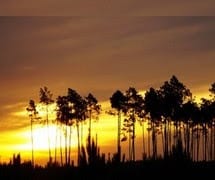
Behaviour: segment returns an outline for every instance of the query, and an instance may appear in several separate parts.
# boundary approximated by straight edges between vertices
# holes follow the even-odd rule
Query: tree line
[[[125,157],[121,147],[122,142],[128,142],[128,161],[136,161],[136,126],[139,125],[142,127],[142,149],[143,159],[176,158],[188,158],[194,161],[204,160],[206,161],[215,160],[215,82],[211,84],[209,90],[211,98],[209,99],[202,98],[201,102],[197,103],[190,90],[173,75],[169,80],[164,82],[160,88],[156,89],[152,87],[147,90],[143,97],[134,87],[130,87],[124,92],[116,90],[110,98],[111,110],[106,113],[117,116],[117,143],[116,152],[113,157],[112,161],[119,162],[125,161]],[[55,148],[54,159],[51,152],[49,128],[50,124],[55,124],[57,128],[61,133],[56,133],[56,139],[60,138],[60,165],[71,165],[71,151],[72,127],[75,127],[77,132],[77,165],[90,164],[101,161],[105,161],[105,157],[100,154],[96,137],[92,138],[92,119],[98,118],[102,110],[100,105],[96,97],[90,93],[85,97],[81,96],[75,89],[68,88],[67,95],[57,97],[54,101],[51,91],[46,87],[40,89],[39,94],[40,103],[44,105],[46,113],[46,118],[41,120],[36,104],[34,100],[30,100],[27,109],[29,114],[31,129],[32,157],[32,163],[34,166],[34,146],[33,127],[34,123],[43,120],[47,127],[47,138],[49,157],[49,163],[57,163],[57,147]],[[55,102],[56,109],[56,117],[54,122],[49,119],[49,106]],[[83,125],[88,119],[88,132],[86,146],[84,146],[83,137]],[[162,145],[162,153],[158,153],[158,144],[160,140]],[[64,147],[62,147],[62,139],[64,139]],[[147,132],[144,131],[147,127]]]

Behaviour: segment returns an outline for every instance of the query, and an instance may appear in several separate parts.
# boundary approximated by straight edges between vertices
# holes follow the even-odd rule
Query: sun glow
[[[48,159],[49,141],[52,157],[54,157],[56,152],[59,161],[60,150],[61,146],[64,152],[65,143],[67,147],[71,145],[71,150],[73,159],[75,160],[77,155],[77,131],[76,126],[72,126],[70,132],[70,127],[65,128],[65,125],[57,125],[55,121],[56,117],[55,104],[54,104],[49,107],[49,124],[47,127],[46,120],[46,109],[39,104],[38,107],[39,114],[38,114],[41,118],[40,120],[33,123],[32,132],[31,131],[30,120],[27,113],[25,108],[11,113],[11,118],[19,118],[16,120],[27,125],[23,127],[18,129],[9,130],[1,133],[0,136],[1,151],[0,158],[1,162],[8,162],[9,158],[11,158],[13,153],[21,153],[23,160],[29,160],[31,159],[32,146],[34,150],[35,158],[35,162],[42,164],[47,163]],[[117,136],[117,116],[112,116],[106,113],[110,108],[110,101],[105,101],[101,103],[102,107],[102,112],[100,115],[98,120],[93,119],[92,124],[92,138],[97,141],[100,148],[101,153],[110,153],[112,154],[116,152]],[[137,157],[141,158],[142,152],[142,128],[137,121],[136,126],[136,137],[137,153]],[[81,138],[81,142],[85,147],[88,134],[89,120],[87,119],[80,127]],[[205,92],[206,93],[197,93],[195,100],[199,103],[201,97],[209,98],[209,93]],[[128,142],[122,142],[122,148],[123,152],[128,153],[128,148],[127,150]],[[71,142],[69,142],[69,138],[66,139],[66,129],[69,134],[71,131]],[[143,130],[147,133],[148,126],[146,123]],[[140,91],[140,94],[144,96],[145,91]],[[33,137],[33,147],[32,144],[31,137],[31,132]],[[145,133],[146,143],[147,141],[147,136]]]
[[[0,157],[2,156],[1,160],[5,162],[9,160],[12,157],[13,153],[21,153],[23,160],[30,160],[31,158],[32,147],[31,132],[33,136],[33,147],[35,158],[40,163],[44,164],[48,161],[48,157],[49,141],[52,157],[54,157],[56,151],[59,160],[60,149],[62,146],[63,152],[66,142],[67,146],[71,146],[73,157],[73,159],[76,159],[77,151],[77,130],[76,126],[72,126],[70,132],[70,127],[65,128],[65,125],[57,125],[55,120],[56,118],[55,104],[49,106],[49,124],[47,127],[46,120],[46,109],[40,105],[37,105],[39,114],[38,115],[41,119],[35,121],[32,127],[32,133],[31,131],[31,127],[30,118],[28,118],[28,114],[25,108],[21,108],[17,111],[10,113],[11,117],[17,118],[17,122],[24,123],[28,126],[18,129],[15,129],[4,134],[1,134],[2,138],[1,137],[0,143],[2,144]],[[102,112],[97,120],[92,119],[92,130],[91,135],[94,140],[97,140],[98,144],[101,148],[101,152],[105,152],[105,147],[110,146],[110,143],[113,148],[107,151],[113,153],[115,150],[116,132],[117,128],[116,117],[111,116],[106,114],[106,110],[110,108],[109,102],[102,102]],[[81,142],[85,146],[89,130],[88,129],[89,123],[88,119],[80,126],[81,136]],[[69,138],[67,138],[67,143],[65,137],[66,129],[69,134],[71,131],[71,142],[69,142]]]

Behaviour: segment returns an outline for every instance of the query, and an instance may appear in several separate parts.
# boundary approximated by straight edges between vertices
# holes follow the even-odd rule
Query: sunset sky
[[[85,96],[90,92],[94,94],[100,102],[108,106],[107,102],[115,90],[119,89],[123,91],[132,86],[141,92],[151,87],[158,88],[174,74],[198,97],[207,96],[209,87],[215,80],[215,43],[214,39],[215,33],[215,24],[214,11],[215,3],[211,0],[201,1],[197,0],[175,2],[168,0],[164,2],[154,0],[149,3],[138,0],[121,0],[117,1],[107,0],[103,4],[100,0],[83,2],[79,1],[72,3],[71,1],[43,0],[34,1],[24,0],[17,1],[13,0],[4,1],[0,0],[0,38],[0,133],[0,161],[9,157],[18,150],[23,150],[21,146],[26,144],[30,150],[30,136],[28,115],[25,111],[30,98],[39,101],[39,87],[47,86],[53,93],[55,98],[59,95],[65,95],[68,87],[78,91],[81,95]],[[106,128],[115,133],[113,124]],[[103,125],[108,122],[108,117],[104,116]]]

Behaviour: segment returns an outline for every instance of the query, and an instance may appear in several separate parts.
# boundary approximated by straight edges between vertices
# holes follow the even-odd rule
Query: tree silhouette
[[[98,116],[100,113],[101,109],[101,105],[98,104],[98,101],[90,92],[87,97],[85,97],[87,105],[87,110],[89,118],[89,129],[88,127],[89,132],[88,137],[88,142],[89,140],[88,144],[91,144],[91,130],[92,124],[91,126],[92,121],[92,117],[95,116],[95,118],[98,118]]]
[[[32,158],[31,162],[32,160],[32,164],[34,167],[34,144],[33,137],[34,139],[33,134],[33,122],[38,119],[37,114],[38,116],[38,111],[36,109],[36,105],[34,101],[35,100],[30,100],[29,103],[28,107],[25,109],[28,111],[31,125],[31,135],[32,151]]]
[[[67,97],[70,104],[72,108],[71,117],[73,119],[75,119],[75,122],[77,130],[78,149],[78,165],[80,162],[80,154],[81,150],[80,141],[80,131],[79,126],[80,128],[80,123],[85,120],[86,120],[87,116],[86,117],[87,108],[87,104],[86,100],[81,97],[76,91],[70,88],[69,87]]]
[[[123,109],[127,117],[124,122],[124,127],[127,128],[127,131],[129,135],[129,160],[135,161],[135,141],[136,133],[135,135],[136,130],[135,127],[136,121],[139,117],[139,114],[142,112],[143,108],[143,99],[141,95],[139,94],[138,93],[136,89],[132,87],[130,87],[126,92],[126,97],[125,108]]]
[[[121,139],[121,113],[122,111],[125,107],[126,98],[121,91],[118,90],[114,93],[113,94],[111,98],[110,96],[111,107],[117,110],[118,118],[118,123],[117,140],[117,161],[120,162],[121,160],[121,147],[120,143]]]
[[[203,150],[202,153],[203,153],[202,155],[204,160],[206,161],[207,159],[208,143],[208,126],[211,120],[212,120],[211,105],[211,101],[207,99],[203,98],[200,100],[202,100],[201,105],[201,119],[200,124],[202,128],[202,134],[203,138],[202,143]]]
[[[194,133],[196,130],[194,130],[195,126],[197,125],[196,129],[198,128],[197,122],[200,115],[200,110],[197,104],[192,99],[183,104],[181,109],[179,113],[180,113],[180,117],[178,118],[181,118],[184,125],[185,126],[184,131],[185,143],[184,141],[185,151],[186,156],[190,156],[191,154],[193,157],[194,141]],[[199,151],[199,147],[197,145],[197,151]],[[197,138],[199,137],[197,136],[196,136]]]
[[[153,89],[155,88],[150,88],[149,91],[146,91],[144,99],[144,110],[146,114],[149,114],[152,126],[152,137],[153,155],[154,160],[157,156],[157,129],[156,131],[157,123],[158,125],[161,121],[162,111],[162,101],[161,96],[158,90]],[[148,143],[150,143],[149,141]]]
[[[202,122],[201,120],[202,131],[204,138],[202,142],[203,142],[203,156],[205,161],[208,159],[215,159],[215,83],[213,83],[209,89],[211,99],[208,99],[202,98],[201,107]],[[210,144],[210,150],[209,147],[209,142]],[[209,150],[209,154],[207,153]]]
[[[168,156],[169,152],[169,138],[171,141],[171,134],[170,121],[176,119],[177,121],[175,122],[176,126],[176,138],[182,138],[180,137],[181,133],[179,128],[179,133],[178,130],[179,124],[178,117],[182,104],[191,98],[191,94],[189,89],[187,89],[185,85],[178,80],[176,76],[173,75],[170,80],[171,81],[165,81],[163,86],[160,87],[160,91],[162,99],[162,114],[164,118],[164,156]],[[177,139],[175,139],[175,142],[177,142]]]
[[[145,153],[144,128],[143,124],[148,121],[148,157],[154,160],[159,158],[158,144],[163,145],[163,153],[161,154],[164,159],[169,158],[178,159],[186,157],[191,158],[195,161],[203,160],[207,161],[215,159],[215,83],[213,83],[209,89],[211,99],[202,98],[202,102],[197,104],[190,91],[183,83],[178,80],[176,76],[173,76],[158,89],[151,88],[145,92],[144,99],[133,86],[123,93],[117,89],[110,98],[111,107],[112,107],[111,113],[117,116],[117,152],[113,157],[112,162],[122,162],[122,156],[121,141],[128,140],[129,156],[128,161],[136,161],[135,152],[135,145],[136,129],[135,125],[137,121],[141,122],[143,137],[143,153]],[[92,119],[98,118],[101,108],[96,98],[90,93],[86,97],[82,97],[78,92],[73,89],[69,88],[66,96],[58,96],[56,103],[56,121],[59,125],[65,136],[65,146],[63,150],[60,137],[61,166],[65,162],[66,166],[70,166],[72,134],[72,128],[74,124],[77,129],[77,152],[78,166],[92,164],[97,161],[100,156],[97,142],[92,139]],[[26,109],[29,113],[31,124],[32,163],[34,166],[34,145],[33,128],[34,122],[38,117],[35,102],[31,99]],[[49,105],[54,102],[52,99],[52,93],[45,87],[40,89],[40,101],[46,108],[46,125],[49,130]],[[82,132],[80,128],[85,120],[89,118],[88,134],[87,143],[86,149],[82,142]],[[53,162],[52,161],[49,135],[48,131],[49,155],[49,163]],[[122,116],[125,117],[122,129],[121,122]],[[63,151],[66,154],[63,161]],[[56,133],[56,139],[59,134]],[[111,165],[110,155],[109,162]],[[158,137],[161,133],[162,137]]]
[[[71,114],[71,106],[70,108],[68,100],[66,96],[58,96],[56,103],[57,103],[57,119],[60,123],[65,124],[66,128],[65,129],[65,165],[68,165],[69,163],[68,158],[69,160],[68,156],[67,149],[68,144],[67,142],[68,132],[67,127],[69,123],[69,121],[71,117],[70,112]],[[61,165],[62,163],[62,149],[61,150]],[[63,147],[59,147],[61,148]]]
[[[214,97],[215,95],[215,81],[213,84],[212,82],[211,88],[209,90]]]
[[[49,91],[47,87],[45,86],[44,88],[40,88],[40,94],[39,92],[40,99],[40,103],[44,104],[46,107],[46,120],[47,130],[48,144],[49,156],[49,160],[50,164],[52,162],[51,149],[50,144],[49,129],[49,105],[55,102],[54,101],[52,98],[53,94]]]
[[[212,131],[211,129],[211,146],[212,146],[213,143],[214,146],[212,147],[211,147],[211,158],[214,160],[215,160],[215,82],[213,84],[212,82],[211,88],[209,90],[211,94],[212,98],[211,108],[211,112],[212,118],[211,125]],[[213,152],[212,150],[213,148]]]

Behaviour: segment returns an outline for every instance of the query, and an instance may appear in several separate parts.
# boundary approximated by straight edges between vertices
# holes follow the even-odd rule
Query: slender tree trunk
[[[68,165],[68,161],[67,148],[68,143],[67,142],[68,134],[67,129],[67,125],[66,123],[65,137],[65,165],[67,166]]]
[[[192,147],[195,147],[194,140],[194,127],[192,124],[191,133],[191,157],[194,162],[195,160],[195,148]]]
[[[49,129],[49,120],[48,113],[49,115],[48,105],[46,105],[46,120],[47,124],[46,122],[47,126],[47,130],[48,144],[49,157],[49,161],[51,164],[52,160],[51,153],[50,142]]]
[[[63,166],[63,156],[62,143],[62,123],[60,126],[60,131],[61,129],[60,134],[60,156],[61,162],[61,166]]]
[[[77,159],[78,157],[77,161],[79,163],[77,163],[79,167],[80,164],[80,140],[79,127],[79,123],[78,121],[76,126],[77,128],[77,138],[78,142],[77,140],[78,144],[78,151],[77,149],[78,156]]]
[[[118,114],[118,131],[117,135],[118,133],[117,138],[117,153],[118,159],[117,159],[120,163],[121,161],[121,148],[120,141],[121,137],[120,139],[121,135],[121,113],[119,109]]]
[[[56,127],[55,131],[56,129],[55,133],[56,131],[55,138],[55,165],[57,162],[57,150],[58,136],[58,121],[56,121]]]
[[[204,158],[206,162],[207,160],[207,136],[206,127],[206,123],[204,124],[205,134],[204,132],[205,136],[205,144],[204,142],[205,151]]]
[[[152,153],[153,151],[152,158],[155,159],[156,157],[156,152],[155,139],[155,132],[154,121],[153,118],[151,124],[152,122]]]
[[[199,124],[197,124],[197,163],[199,160],[199,153],[200,141],[199,128]]]
[[[71,128],[71,124],[70,126],[69,139],[69,148],[68,161],[68,165],[70,165],[71,159],[70,161],[71,155],[71,134],[72,132]]]
[[[132,140],[132,151],[133,157],[132,155],[132,160],[135,161],[135,153],[136,155],[135,150],[135,135],[136,137],[135,130],[135,119],[133,116],[133,127]]]
[[[162,138],[161,136],[162,140],[162,144],[163,154],[163,158],[165,154],[165,148],[164,135],[163,128],[163,124],[161,124],[161,134]]]
[[[171,123],[172,119],[168,124],[168,128],[169,136],[168,135],[169,139],[168,137],[169,144],[168,142],[169,146],[169,150],[171,150],[172,146],[172,136],[171,138],[172,134]]]
[[[92,119],[92,110],[90,110],[89,124],[89,143],[91,146],[91,133]]]
[[[130,162],[132,158],[131,151],[131,134],[130,130],[131,132],[131,127],[129,125],[129,160]]]
[[[164,147],[164,157],[166,158],[168,155],[168,146],[167,139],[168,141],[167,130],[167,121],[165,118],[165,122],[163,123],[165,123],[164,130],[164,143],[165,141],[164,145],[165,149]]]
[[[178,130],[178,121],[176,119],[175,125],[175,129],[174,142],[174,146],[176,146],[178,139],[178,135],[179,137],[178,133],[179,135]]]
[[[33,118],[31,118],[31,136],[32,150],[32,165],[34,168],[34,147],[33,134]]]
[[[186,131],[187,138],[185,139],[187,139],[186,152],[188,154],[190,154],[190,131],[189,122],[187,122]]]
[[[204,125],[203,125],[202,138],[202,147],[203,151],[202,152],[202,157],[204,161],[205,159],[205,136],[204,129]]]
[[[146,152],[145,149],[145,139],[144,126],[144,122],[142,122],[142,141],[143,155],[143,160],[145,157]]]
[[[150,128],[148,126],[148,157],[149,159],[151,155],[150,150],[151,152],[150,143]]]
[[[83,121],[80,122],[81,127],[81,131],[80,140],[80,147],[84,146],[83,145]]]

